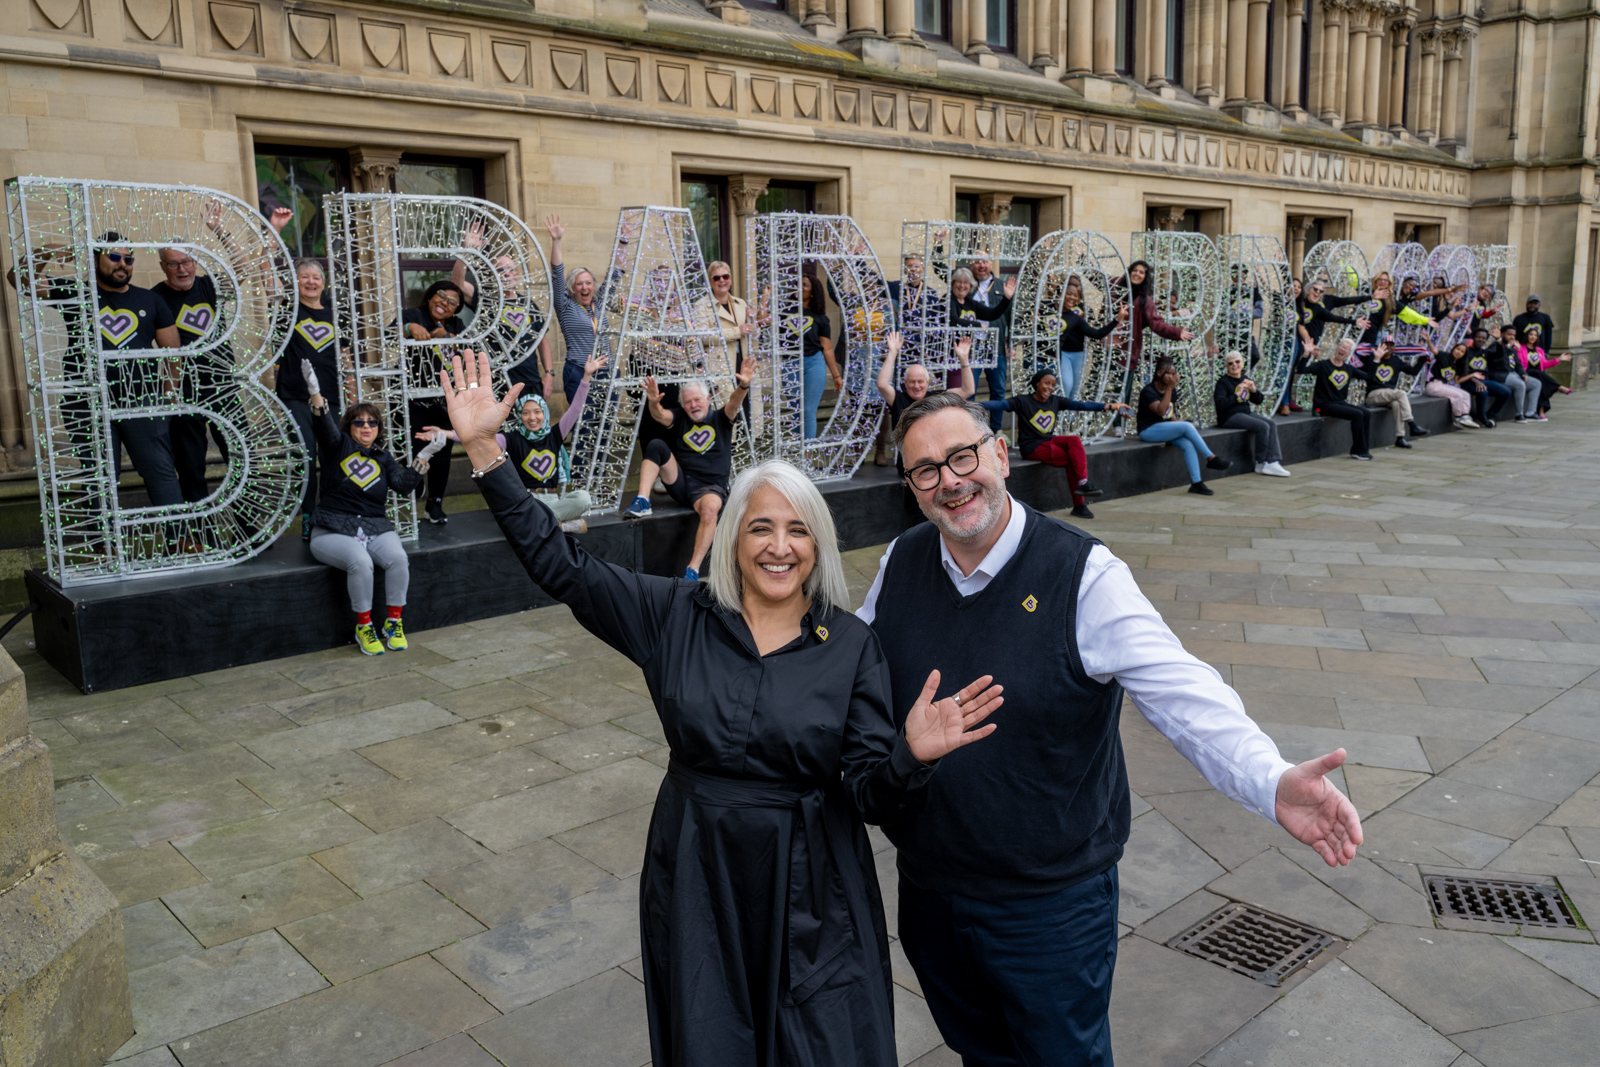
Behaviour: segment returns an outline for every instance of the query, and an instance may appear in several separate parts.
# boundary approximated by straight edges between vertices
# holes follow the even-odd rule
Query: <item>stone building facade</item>
[[[1129,232],[1149,228],[1281,234],[1294,262],[1316,239],[1349,236],[1371,251],[1392,240],[1518,245],[1522,263],[1508,279],[1514,306],[1536,289],[1557,323],[1557,347],[1581,348],[1600,327],[1600,221],[1594,217],[1600,12],[1577,0],[1414,0],[1083,0],[490,0],[5,0],[0,40],[0,172],[214,186],[266,207],[289,202],[300,216],[285,235],[298,253],[319,254],[316,200],[327,188],[472,193],[504,204],[530,221],[559,211],[570,225],[568,263],[603,261],[622,205],[677,203],[694,208],[706,250],[742,271],[742,216],[789,207],[854,215],[894,274],[901,220],[959,217],[1104,231],[1125,248]],[[13,298],[0,334],[0,446],[27,445]],[[415,263],[419,279],[440,265]]]

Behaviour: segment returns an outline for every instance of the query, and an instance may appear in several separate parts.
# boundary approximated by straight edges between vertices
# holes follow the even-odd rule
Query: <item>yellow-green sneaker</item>
[[[373,627],[369,622],[356,625],[355,634],[357,643],[363,653],[367,655],[382,655],[385,651],[385,647],[378,637]]]
[[[409,646],[404,632],[402,621],[397,618],[390,618],[385,621],[381,631],[384,640],[390,650],[403,651]]]

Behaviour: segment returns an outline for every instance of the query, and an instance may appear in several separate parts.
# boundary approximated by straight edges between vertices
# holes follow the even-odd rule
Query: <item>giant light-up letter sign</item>
[[[287,410],[259,380],[287,340],[292,318],[294,281],[284,245],[256,211],[226,194],[203,188],[18,177],[6,183],[9,232],[16,263],[18,300],[49,574],[63,585],[234,564],[261,552],[287,528],[305,488],[306,458]],[[230,455],[222,483],[204,501],[130,508],[118,500],[118,460],[111,447],[114,421],[165,416],[202,415],[220,430]],[[139,326],[129,312],[99,307],[94,263],[104,248],[135,249],[140,260],[153,262],[163,247],[191,256],[216,287],[217,303],[180,309],[181,349],[118,349]],[[110,231],[121,235],[109,243],[97,239]]]
[[[711,386],[713,408],[724,406],[733,388],[733,359],[724,341],[691,214],[687,209],[653,206],[626,208],[620,214],[610,267],[594,298],[600,315],[597,331],[597,351],[612,358],[614,364],[594,376],[584,412],[570,446],[573,482],[587,488],[595,512],[616,510],[631,462],[640,419],[648,418],[642,382],[647,375],[663,385],[699,380]],[[734,443],[734,471],[749,464],[748,446],[739,434]]]
[[[787,459],[816,481],[851,477],[874,442],[883,408],[873,383],[884,354],[884,341],[894,322],[893,309],[878,259],[855,222],[848,217],[776,212],[746,217],[747,276],[750,305],[756,309],[757,328],[747,347],[776,400],[775,415],[755,442],[758,457]],[[808,315],[801,303],[802,274],[808,262],[820,268],[815,282],[824,285],[840,308],[843,322],[841,371],[845,384],[817,438],[803,437],[803,341]]]
[[[900,286],[899,327],[905,341],[896,369],[899,376],[913,363],[922,363],[933,377],[959,369],[953,346],[964,335],[974,339],[968,360],[974,369],[998,366],[1000,332],[981,320],[953,327],[950,318],[950,274],[978,260],[993,261],[996,270],[1022,265],[1029,251],[1030,230],[1026,227],[940,221],[921,221],[902,224],[902,272]]]
[[[1229,351],[1238,351],[1246,356],[1246,376],[1253,379],[1270,404],[1276,400],[1286,386],[1294,354],[1296,311],[1289,263],[1280,239],[1271,235],[1222,235],[1221,249],[1226,265],[1228,288],[1216,327],[1216,344],[1223,359]],[[1220,376],[1222,365],[1213,368]]]
[[[1356,242],[1345,240],[1330,240],[1316,243],[1305,254],[1302,276],[1306,284],[1319,280],[1325,287],[1325,296],[1348,298],[1370,296],[1370,270],[1365,253]],[[1359,339],[1360,331],[1354,324],[1329,321],[1325,323],[1314,360],[1327,358],[1344,338]],[[1333,313],[1343,318],[1357,319],[1372,314],[1379,305],[1370,301],[1330,308]],[[1295,403],[1310,409],[1315,382],[1309,375],[1297,378]]]
[[[1496,336],[1503,326],[1510,324],[1514,316],[1505,291],[1507,270],[1517,266],[1517,248],[1511,245],[1479,245],[1470,246],[1475,258],[1478,284],[1492,286],[1495,290],[1488,314],[1481,317],[1487,328]],[[1547,347],[1551,339],[1545,339]]]
[[[1141,366],[1133,369],[1135,393],[1139,384],[1149,381],[1155,360],[1163,355],[1173,359],[1181,377],[1176,418],[1198,423],[1212,421],[1210,399],[1217,375],[1216,361],[1206,356],[1207,336],[1220,313],[1225,292],[1222,262],[1214,243],[1203,234],[1171,231],[1146,231],[1132,234],[1132,260],[1145,259],[1150,265],[1150,291],[1163,318],[1171,325],[1193,332],[1192,341],[1165,340],[1147,329],[1143,340]]]
[[[443,397],[438,374],[453,355],[467,348],[484,350],[500,374],[533,353],[548,324],[549,274],[544,253],[525,224],[504,207],[474,198],[387,194],[330,194],[324,198],[341,371],[356,401],[375,403],[384,413],[388,449],[406,463],[424,443],[414,440],[409,404]],[[420,341],[402,335],[399,324],[404,307],[401,260],[458,259],[468,263],[477,287],[477,311],[460,336]],[[403,540],[417,538],[415,498],[390,494],[390,516]]]
[[[1418,307],[1436,321],[1433,326],[1395,323],[1395,338],[1398,352],[1409,361],[1441,351],[1447,352],[1468,337],[1472,319],[1470,315],[1461,313],[1475,301],[1478,282],[1477,259],[1471,247],[1459,245],[1439,245],[1429,253],[1425,262],[1422,285],[1430,289],[1439,281],[1447,288],[1461,286],[1460,290],[1442,299],[1446,314],[1434,318],[1430,300]],[[1417,375],[1416,388],[1421,390],[1423,375]]]
[[[1063,327],[1063,297],[1070,283],[1077,282],[1080,311],[1092,327],[1099,327],[1114,319],[1126,300],[1125,265],[1115,245],[1103,235],[1088,231],[1057,231],[1045,236],[1031,249],[1022,267],[1013,304],[1011,338],[1016,357],[1008,363],[1010,395],[1029,392],[1029,380],[1036,371],[1048,369],[1060,374],[1060,339]],[[1128,364],[1128,330],[1116,329],[1103,340],[1087,340],[1081,381],[1075,395],[1083,401],[1119,400]],[[1104,428],[1113,416],[1099,413],[1063,412],[1082,435]]]

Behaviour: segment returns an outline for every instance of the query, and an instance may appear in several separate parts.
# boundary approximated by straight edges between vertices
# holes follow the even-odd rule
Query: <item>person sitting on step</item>
[[[1353,459],[1371,461],[1370,441],[1372,409],[1348,403],[1348,391],[1352,382],[1358,378],[1371,383],[1370,372],[1352,366],[1348,361],[1357,345],[1348,337],[1339,342],[1330,358],[1311,363],[1304,371],[1314,377],[1313,410],[1319,415],[1343,420],[1350,423],[1352,440],[1350,455]]]
[[[1450,404],[1454,423],[1458,428],[1467,429],[1482,428],[1471,415],[1473,401],[1471,394],[1458,383],[1455,367],[1458,361],[1465,357],[1468,347],[1464,340],[1449,351],[1441,351],[1428,360],[1424,372],[1426,376],[1424,395],[1446,399]]]
[[[1255,437],[1255,474],[1288,478],[1291,473],[1281,465],[1282,453],[1275,425],[1271,418],[1254,412],[1251,407],[1266,400],[1253,380],[1245,376],[1243,353],[1231,350],[1225,358],[1225,371],[1214,387],[1213,400],[1219,427],[1250,431]]]
[[[1139,438],[1144,441],[1172,444],[1180,450],[1190,478],[1189,492],[1201,495],[1215,495],[1202,479],[1199,457],[1205,457],[1207,467],[1222,471],[1230,466],[1229,462],[1216,456],[1204,441],[1197,427],[1191,422],[1174,419],[1174,412],[1177,405],[1179,375],[1174,362],[1167,356],[1156,360],[1152,379],[1139,394],[1136,421]]]
[[[1387,339],[1380,343],[1364,369],[1370,375],[1368,379],[1369,386],[1365,399],[1366,406],[1374,408],[1388,407],[1394,417],[1397,448],[1408,449],[1412,447],[1407,439],[1407,435],[1416,438],[1427,437],[1430,432],[1415,423],[1407,391],[1399,388],[1402,373],[1414,375],[1420,371],[1421,363],[1407,363],[1397,355],[1393,341]]]

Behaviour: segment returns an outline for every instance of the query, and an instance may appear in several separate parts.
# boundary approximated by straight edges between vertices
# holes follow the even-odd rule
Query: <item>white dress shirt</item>
[[[1101,544],[1089,552],[1080,584],[1075,633],[1085,671],[1099,683],[1116,679],[1141,713],[1216,789],[1274,823],[1278,779],[1292,764],[1282,758],[1274,742],[1248,716],[1237,693],[1225,683],[1215,669],[1188,653],[1136,584],[1127,566]],[[1017,551],[1025,528],[1025,511],[1012,499],[1010,520],[996,543],[970,575],[963,575],[941,536],[940,553],[944,571],[962,597],[984,590]],[[885,570],[896,542],[891,542],[880,560],[879,571],[857,615],[870,624],[873,620]]]

